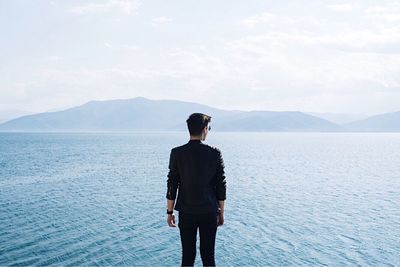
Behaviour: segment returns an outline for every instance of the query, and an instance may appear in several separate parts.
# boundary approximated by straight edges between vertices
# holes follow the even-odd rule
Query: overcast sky
[[[79,105],[91,100],[119,99],[141,96],[153,99],[172,99],[196,102],[226,109],[257,110],[297,110],[309,112],[362,113],[370,115],[400,110],[400,1],[312,1],[308,0],[284,1],[214,1],[195,0],[167,1],[106,0],[102,1],[38,1],[0,0],[0,110],[18,109],[37,112]]]

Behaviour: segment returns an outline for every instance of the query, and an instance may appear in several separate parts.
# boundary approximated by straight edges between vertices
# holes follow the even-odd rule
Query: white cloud
[[[193,14],[193,5],[171,2],[154,5],[149,2],[143,2],[140,16],[123,16],[138,12],[139,1],[122,0],[78,0],[71,2],[52,2],[57,6],[51,6],[48,1],[40,8],[32,10],[29,31],[25,28],[18,28],[18,23],[2,23],[4,30],[21,34],[9,34],[10,39],[2,43],[5,52],[0,65],[0,88],[1,94],[0,105],[18,108],[43,109],[76,104],[93,99],[126,98],[140,95],[151,98],[160,99],[168,93],[169,98],[199,102],[223,108],[290,110],[294,109],[324,112],[382,112],[395,109],[400,101],[400,54],[400,3],[393,1],[382,1],[371,4],[366,1],[345,2],[333,0],[328,2],[300,0],[289,3],[282,1],[258,4],[236,1],[231,3],[231,12],[226,12],[211,1],[204,1]],[[78,15],[101,14],[87,19],[70,20],[70,14],[64,13],[67,6],[69,13]],[[9,1],[10,11],[19,9],[19,1]],[[32,45],[23,48],[15,44],[21,44],[27,37]],[[13,21],[19,17],[16,13],[6,19]],[[44,26],[42,17],[50,22]],[[99,31],[99,25],[105,26]],[[198,20],[206,17],[207,21]]]
[[[90,100],[125,98],[137,96],[152,96],[146,90],[146,84],[156,77],[157,73],[144,70],[112,68],[96,68],[78,67],[80,68],[67,69],[45,68],[35,70],[30,78],[25,81],[16,82],[4,87],[1,93],[5,95],[0,101],[1,109],[9,109],[18,107],[39,112],[62,106],[75,106]],[[14,104],[18,102],[18,105]]]
[[[240,25],[245,26],[251,28],[253,28],[259,24],[263,23],[267,23],[277,18],[277,15],[271,13],[265,12],[240,20],[239,23]]]
[[[304,84],[322,85],[329,83],[338,85],[338,91],[346,84],[363,81],[369,81],[384,87],[398,87],[400,79],[398,73],[400,66],[400,55],[369,53],[353,53],[337,48],[343,46],[352,46],[356,47],[373,44],[378,41],[365,33],[341,36],[293,35],[281,32],[260,35],[254,35],[226,43],[226,49],[241,67],[242,71],[248,71],[257,76],[260,69],[266,69],[283,79],[295,81]],[[271,84],[273,80],[264,81],[265,84]],[[313,54],[312,61],[309,57]]]
[[[136,45],[120,44],[112,44],[107,42],[103,44],[105,45],[104,46],[109,49],[114,50],[136,51],[140,49],[140,47]]]
[[[373,6],[366,8],[365,13],[365,17],[367,18],[381,20],[385,21],[389,23],[399,23],[400,21],[400,3],[398,2],[394,2],[386,5],[381,5]]]
[[[83,4],[70,7],[66,12],[81,15],[100,13],[107,13],[113,11],[118,11],[127,14],[132,14],[136,12],[140,4],[137,0],[99,0],[97,1],[87,2]]]
[[[173,19],[169,17],[155,17],[151,19],[151,23],[153,27],[157,27],[171,22],[173,21]]]
[[[56,55],[50,55],[52,56],[48,56],[46,59],[50,62],[59,62],[63,60],[63,57]]]
[[[351,20],[338,21],[315,16],[315,17],[297,15],[261,13],[239,21],[239,24],[250,28],[254,28],[261,23],[268,23],[270,28],[261,27],[255,32],[258,33],[243,38],[263,38],[265,42],[271,45],[284,47],[300,45],[320,45],[328,47],[356,52],[377,52],[382,53],[386,52],[393,53],[393,52],[400,53],[400,24],[392,23],[388,25],[376,24],[370,25],[369,21],[364,21],[367,27],[360,27],[353,25]],[[400,5],[394,4],[395,5],[372,7],[368,9],[358,17],[361,21],[365,18],[378,18],[393,21],[400,17]],[[355,8],[355,4],[341,4],[339,5],[331,5],[330,8],[343,10],[345,9]]]
[[[332,4],[327,7],[335,11],[340,12],[348,12],[352,11],[358,7],[354,4],[347,3],[343,4]]]

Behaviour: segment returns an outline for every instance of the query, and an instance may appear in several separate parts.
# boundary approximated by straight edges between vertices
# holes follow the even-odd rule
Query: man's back
[[[215,244],[217,227],[224,225],[224,206],[226,195],[226,184],[224,172],[224,165],[221,153],[218,149],[202,143],[201,140],[205,140],[208,133],[211,128],[209,124],[211,120],[211,116],[201,113],[192,113],[186,121],[190,135],[190,140],[184,145],[171,149],[169,165],[169,170],[167,182],[167,222],[170,227],[176,227],[174,209],[179,211],[179,220],[178,225],[180,232],[182,247],[182,266],[193,266],[196,255],[196,250],[197,230],[199,230],[200,236],[200,250],[203,266],[215,266]],[[178,191],[178,197],[175,206],[175,200]]]
[[[224,164],[220,150],[203,143],[199,140],[190,140],[187,144],[173,148],[170,155],[169,170],[167,183],[168,187],[166,198],[174,200],[178,191],[178,198],[174,209],[186,213],[204,213],[218,211],[218,200],[226,200],[226,182],[224,172]]]

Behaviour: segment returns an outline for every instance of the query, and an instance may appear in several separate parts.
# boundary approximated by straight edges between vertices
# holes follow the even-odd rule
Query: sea
[[[225,223],[217,229],[215,253],[217,266],[400,266],[400,133],[223,132],[210,131],[204,143],[220,148],[224,160],[227,189],[225,208]],[[172,148],[187,143],[189,139],[188,132],[172,132],[10,133],[0,134],[0,266],[179,266],[181,262],[181,243],[178,227],[168,227],[166,213],[167,201],[166,197],[169,154]],[[195,266],[202,266],[198,234]],[[180,214],[176,210],[176,224]]]

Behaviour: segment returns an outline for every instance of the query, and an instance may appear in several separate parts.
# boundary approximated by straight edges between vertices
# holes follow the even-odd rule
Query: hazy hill
[[[276,112],[272,111],[251,111],[223,110],[196,103],[171,100],[152,100],[140,97],[129,99],[98,101],[91,101],[83,105],[61,111],[40,113],[21,117],[11,120],[0,125],[0,130],[5,131],[167,131],[171,130],[186,131],[186,119],[192,112],[202,112],[212,116],[212,129],[216,131],[339,131],[341,127],[326,120],[297,111]]]
[[[31,114],[33,114],[33,112],[26,111],[22,110],[0,110],[0,124],[2,123],[10,120],[16,118],[26,115]]]
[[[336,124],[343,124],[352,122],[364,119],[368,117],[368,115],[362,114],[356,114],[336,113],[322,113],[308,112],[304,112],[307,114],[315,116],[329,121]]]
[[[249,131],[249,129],[252,131],[337,131],[341,130],[341,127],[326,120],[297,111],[284,111],[280,112],[270,111],[249,111],[236,114],[229,115],[221,119],[218,123],[219,129],[227,131]]]
[[[364,132],[370,131],[377,132],[375,131],[395,132],[400,131],[400,111],[388,113],[372,116],[368,118],[351,123],[343,124],[345,128],[351,131],[366,131]]]

